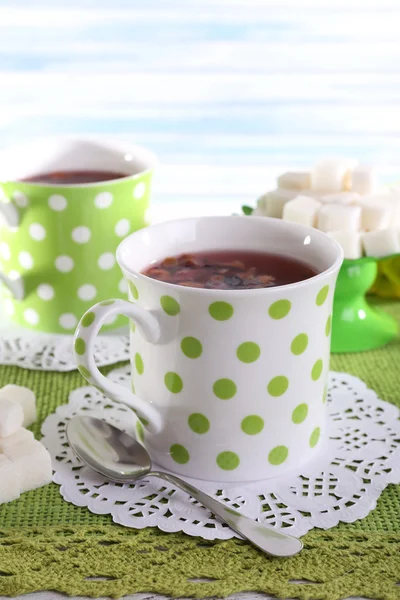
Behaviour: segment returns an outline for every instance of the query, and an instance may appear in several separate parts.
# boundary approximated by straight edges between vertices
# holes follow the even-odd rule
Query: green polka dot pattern
[[[225,451],[218,454],[217,459],[217,464],[221,469],[226,470],[234,470],[239,466],[240,462],[239,456],[235,453],[231,451]]]
[[[64,185],[43,185],[20,181],[2,183],[2,191],[19,213],[20,219],[19,225],[11,229],[5,222],[0,224],[0,270],[15,279],[21,277],[25,283],[26,297],[16,302],[10,295],[4,297],[1,308],[15,323],[38,331],[65,334],[73,334],[80,318],[95,304],[107,298],[124,298],[127,287],[115,257],[117,247],[124,237],[146,225],[145,215],[149,205],[152,171],[114,181],[69,187]],[[104,326],[105,331],[124,326],[124,318],[118,316]]]
[[[316,298],[316,302],[317,306],[322,306],[326,300],[329,292],[329,286],[327,285],[325,285],[319,292]]]
[[[289,385],[289,379],[285,376],[278,376],[270,380],[267,389],[269,394],[274,397],[278,397],[284,394],[287,390]]]
[[[108,300],[100,302],[100,305],[103,306],[109,306],[114,304],[114,300]]]
[[[140,354],[136,352],[135,357],[135,364],[136,370],[139,375],[142,375],[144,372],[144,365],[143,360]]]
[[[89,370],[83,365],[78,365],[78,369],[85,379],[90,380],[91,378],[91,374]]]
[[[307,349],[308,343],[308,337],[305,333],[301,333],[294,338],[291,345],[291,352],[296,355],[299,355],[303,353]]]
[[[179,314],[180,312],[180,306],[177,300],[176,300],[170,296],[166,295],[163,295],[160,300],[161,306],[165,313],[170,316],[175,316]]]
[[[139,294],[138,290],[136,286],[133,282],[129,281],[128,282],[128,286],[133,299],[136,300],[139,298]]]
[[[328,386],[325,386],[323,395],[322,400],[323,403],[325,404],[327,400]]]
[[[311,377],[313,381],[317,381],[320,377],[322,373],[323,367],[323,361],[320,359],[314,363],[311,374]]]
[[[229,379],[224,378],[216,381],[213,386],[213,391],[215,395],[218,398],[222,400],[228,400],[234,397],[236,393],[237,389],[236,385],[233,381]]]
[[[243,432],[249,435],[255,435],[259,433],[263,430],[264,426],[264,420],[260,416],[254,415],[249,415],[242,420],[241,425]]]
[[[185,447],[179,444],[175,444],[170,447],[170,453],[172,458],[176,463],[181,464],[185,464],[189,462],[190,458],[190,457],[189,453]]]
[[[293,423],[298,424],[302,423],[306,418],[308,414],[308,405],[305,403],[301,403],[303,404],[299,404],[293,411],[292,414],[292,419]]]
[[[136,330],[136,326],[135,322],[131,321],[130,320],[129,327],[130,325],[130,330],[133,334]]]
[[[79,355],[81,356],[85,354],[86,348],[86,344],[83,338],[78,337],[75,341],[74,348],[75,346],[75,352]]]
[[[88,327],[92,325],[95,319],[95,313],[90,311],[84,315],[81,321],[81,325],[84,327]]]
[[[328,337],[331,331],[331,319],[332,319],[331,315],[330,315],[327,320],[325,329],[325,333],[327,337]]]
[[[271,465],[273,465],[277,466],[282,464],[287,459],[288,455],[289,452],[287,447],[282,445],[276,447],[271,450],[268,456],[268,460]]]
[[[320,428],[318,427],[316,427],[313,431],[310,437],[309,443],[311,448],[315,447],[317,444],[320,438]]]
[[[138,441],[140,441],[142,444],[144,441],[144,431],[142,423],[139,420],[136,424],[136,433]]]
[[[206,416],[200,413],[194,413],[189,416],[188,421],[189,426],[192,431],[198,434],[205,434],[210,428],[210,423]]]
[[[220,321],[224,321],[228,320],[233,316],[234,310],[231,304],[222,301],[218,301],[213,303],[209,307],[209,313],[214,320]]]
[[[256,361],[260,356],[261,351],[259,346],[253,342],[245,342],[240,344],[237,350],[237,356],[239,360],[245,363],[251,363]]]
[[[181,349],[183,353],[187,358],[194,359],[200,357],[202,353],[202,344],[197,338],[193,337],[185,337],[181,342]]]
[[[275,302],[270,306],[268,312],[270,317],[277,320],[283,319],[285,317],[289,314],[291,307],[291,301],[284,299]]]
[[[326,399],[322,379],[328,347],[327,336],[331,334],[332,320],[328,304],[329,286],[314,285],[313,291],[298,301],[308,305],[303,319],[296,295],[283,291],[287,297],[272,303],[261,299],[259,313],[248,317],[252,309],[246,301],[237,303],[231,294],[225,296],[229,302],[221,301],[210,302],[210,297],[202,291],[197,300],[183,288],[164,288],[175,296],[159,294],[151,299],[145,284],[141,281],[139,304],[155,310],[164,333],[160,344],[151,344],[137,324],[131,322],[133,371],[138,397],[146,399],[146,393],[160,396],[160,406],[167,407],[168,445],[161,449],[164,456],[169,453],[177,471],[184,475],[197,468],[211,471],[216,481],[243,481],[257,469],[267,477],[277,475],[312,456],[320,438],[320,428],[315,425],[321,423]],[[138,414],[137,437],[155,451],[152,444],[154,433],[146,429],[149,422]],[[82,327],[90,327],[95,322],[96,312],[90,311],[84,318]],[[213,293],[211,299],[224,296]],[[279,423],[273,416],[279,411]]]
[[[181,392],[183,388],[183,382],[180,376],[176,373],[172,372],[168,372],[165,376],[164,381],[167,388],[171,393],[177,394]]]

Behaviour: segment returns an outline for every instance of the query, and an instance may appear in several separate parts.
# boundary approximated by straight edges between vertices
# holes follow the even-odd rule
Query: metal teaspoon
[[[177,477],[168,473],[152,471],[152,465],[150,457],[145,448],[131,436],[112,425],[100,419],[86,416],[74,416],[67,425],[67,438],[72,449],[81,460],[93,469],[110,480],[119,483],[132,483],[137,480],[146,477],[158,477],[181,489],[197,500],[241,536],[261,550],[273,556],[286,557],[296,555],[303,547],[303,543],[297,538],[277,531],[247,517],[228,507],[196,488]]]

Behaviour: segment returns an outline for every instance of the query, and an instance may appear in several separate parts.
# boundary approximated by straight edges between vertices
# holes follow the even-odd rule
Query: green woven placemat
[[[153,528],[137,531],[114,525],[109,516],[93,515],[87,509],[76,507],[63,501],[55,483],[24,495],[18,500],[0,507],[0,595],[14,595],[46,589],[61,591],[71,595],[120,596],[135,592],[157,592],[174,596],[221,597],[240,591],[261,591],[284,597],[314,598],[331,600],[356,595],[374,598],[400,599],[400,486],[388,486],[380,497],[376,509],[364,520],[349,524],[342,523],[329,532],[312,531],[305,538],[305,549],[299,556],[283,560],[269,558],[239,540],[208,542],[179,533],[167,534]],[[361,378],[384,399],[400,406],[400,338],[383,349],[360,354],[334,355],[330,363],[333,370],[349,372]],[[46,373],[5,366],[0,368],[0,386],[11,383],[28,386],[34,390],[38,399],[38,420],[32,430],[39,437],[42,420],[60,404],[67,402],[69,392],[85,383],[78,373]],[[386,303],[384,309],[400,320],[400,303]]]

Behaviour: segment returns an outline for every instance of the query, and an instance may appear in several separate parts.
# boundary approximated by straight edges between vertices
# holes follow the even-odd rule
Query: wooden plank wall
[[[232,212],[243,202],[248,203],[273,183],[276,173],[289,167],[305,167],[322,155],[348,155],[380,164],[386,181],[400,179],[400,0],[47,0],[0,0],[0,146],[43,135],[64,134],[103,135],[130,140],[152,147],[162,161],[156,177],[155,200],[157,210],[169,212],[172,201],[180,212]]]

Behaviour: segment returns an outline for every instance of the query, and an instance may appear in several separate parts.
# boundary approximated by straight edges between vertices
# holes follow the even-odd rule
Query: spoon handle
[[[175,476],[161,472],[152,472],[145,476],[154,476],[160,478],[178,487],[200,502],[221,520],[227,524],[237,533],[259,549],[273,556],[286,557],[294,555],[301,551],[303,544],[298,538],[285,534],[251,519],[224,505],[207,494],[189,484],[183,480]]]

